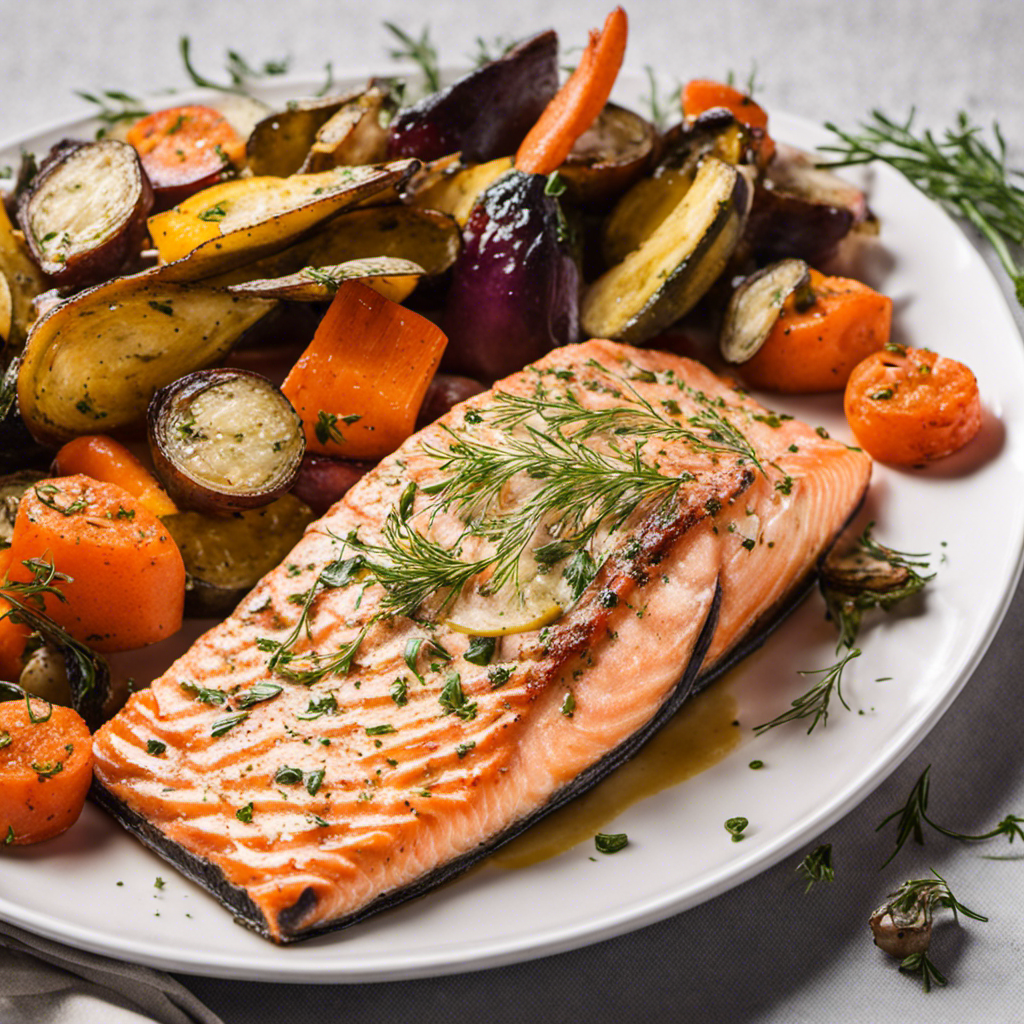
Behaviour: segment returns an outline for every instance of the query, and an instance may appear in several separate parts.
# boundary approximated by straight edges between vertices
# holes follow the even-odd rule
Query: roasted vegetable
[[[248,138],[246,145],[249,169],[257,176],[286,176],[296,173],[302,165],[315,141],[317,132],[341,107],[357,98],[364,90],[356,89],[341,95],[299,100],[291,104],[284,110],[269,114],[257,123]]]
[[[312,341],[285,379],[282,389],[302,418],[309,451],[355,459],[378,459],[395,450],[413,431],[418,410],[444,350],[447,339],[437,326],[420,315],[387,300],[359,281],[342,282]]]
[[[679,125],[667,132],[663,144],[663,154],[653,174],[636,182],[619,200],[605,222],[602,235],[602,252],[609,267],[621,261],[655,231],[679,204],[692,185],[700,162],[705,155],[711,154],[727,163],[736,165],[745,162],[749,154],[749,131],[726,111],[714,111],[688,126]]]
[[[399,113],[390,124],[389,157],[415,156],[423,160],[433,160],[460,150],[466,163],[484,162],[514,153],[558,89],[558,39],[554,31],[547,31],[517,45],[501,57],[468,74],[457,82]]]
[[[386,126],[398,107],[387,82],[371,82],[370,86],[356,97],[343,104],[319,129],[299,173],[313,173],[341,166],[379,163],[386,160],[389,134]]]
[[[70,707],[73,702],[64,655],[59,650],[43,643],[25,657],[25,663],[17,681],[28,693],[58,705]]]
[[[760,346],[748,352],[739,366],[744,381],[754,387],[789,393],[824,392],[842,390],[855,367],[870,354],[883,348],[889,339],[893,300],[850,278],[827,277],[816,270],[808,269],[809,281],[782,298],[777,317]],[[802,261],[786,261],[799,265]]]
[[[404,160],[377,167],[345,167],[310,175],[297,175],[287,178],[253,177],[227,182],[197,193],[172,210],[152,217],[148,223],[151,236],[166,270],[166,279],[191,280],[207,277],[256,260],[286,247],[301,235],[364,198],[405,180],[420,165],[414,160]]]
[[[697,79],[689,82],[681,93],[682,110],[690,123],[710,111],[726,110],[750,129],[757,155],[758,166],[764,167],[771,161],[776,149],[775,142],[768,133],[768,114],[749,95],[727,84],[705,79]]]
[[[877,224],[868,207],[862,191],[828,171],[817,167],[813,155],[781,144],[763,180],[755,189],[753,203],[743,246],[756,261],[768,261],[791,257],[801,258],[815,266],[833,257],[840,242],[853,230],[869,234],[877,232]]]
[[[32,300],[51,286],[33,260],[23,239],[15,234],[5,207],[0,202],[0,272],[5,277],[11,296],[11,325],[5,340],[7,353],[21,350],[30,325],[35,318]],[[0,461],[2,461],[4,446],[0,443]]]
[[[146,219],[153,205],[153,192],[133,147],[114,140],[106,139],[93,142],[64,141],[52,149],[29,188],[19,200],[18,217],[33,257],[43,273],[62,286],[79,286],[110,278],[140,251],[146,231]]]
[[[13,317],[13,297],[7,279],[2,270],[0,270],[0,352],[4,348],[12,333]]]
[[[444,321],[449,343],[445,366],[488,382],[512,372],[557,346],[578,340],[578,270],[567,246],[565,222],[557,199],[547,193],[545,177],[513,170],[501,177],[485,191],[471,213],[463,235],[464,248],[454,268]]]
[[[127,132],[126,141],[138,151],[144,169],[152,185],[159,208],[165,208],[181,201],[194,193],[217,183],[225,174],[244,165],[245,142],[221,113],[206,106],[192,105],[161,110],[142,118]]]
[[[161,520],[181,551],[187,573],[185,615],[192,617],[221,617],[231,612],[246,593],[268,572],[283,561],[314,517],[310,508],[296,497],[286,494],[264,507],[235,513],[226,518],[208,516],[198,512],[181,512]]]
[[[153,392],[184,375],[219,360],[248,328],[275,306],[273,301],[235,296],[204,286],[167,282],[159,269],[105,283],[81,293],[55,307],[33,327],[18,374],[18,397],[22,415],[35,438],[58,445],[78,435],[114,430],[142,420]]]
[[[743,280],[735,290],[726,309],[720,335],[720,350],[726,361],[735,364],[742,363],[751,358],[759,350],[774,328],[783,310],[784,304],[792,294],[795,309],[802,311],[814,302],[809,268],[803,260],[789,259],[768,266]]]
[[[590,336],[632,343],[647,341],[689,311],[719,277],[740,240],[750,203],[750,186],[740,170],[710,155],[704,157],[693,183],[675,209],[643,243],[591,285],[584,296],[581,311],[582,328]]]
[[[329,301],[336,292],[341,282],[347,280],[361,280],[392,301],[401,302],[411,293],[419,279],[424,275],[424,269],[411,261],[385,257],[376,257],[351,261],[333,266],[309,266],[295,273],[275,278],[254,280],[230,286],[226,289],[232,294],[281,299],[296,302],[316,302]]]
[[[643,174],[654,154],[657,141],[657,133],[654,126],[632,111],[609,102],[591,126],[577,140],[564,163],[559,169],[559,174],[566,187],[566,199],[578,203],[602,203],[621,193]]]
[[[512,157],[503,157],[485,163],[466,166],[457,161],[437,161],[439,166],[422,180],[409,198],[413,206],[427,210],[439,211],[453,216],[460,227],[464,227],[474,206],[484,191],[513,166]]]
[[[7,548],[10,543],[20,501],[28,489],[40,480],[45,478],[46,474],[38,470],[24,470],[0,477],[0,548]],[[4,573],[0,571],[0,579]]]
[[[322,515],[337,501],[367,472],[373,467],[374,463],[366,461],[356,461],[324,455],[306,453],[291,493],[310,507],[317,516]]]
[[[147,415],[149,444],[156,472],[173,499],[181,506],[216,515],[260,507],[284,493],[293,483],[306,447],[300,418],[280,390],[256,372],[236,369],[210,369],[188,374],[155,393]]]

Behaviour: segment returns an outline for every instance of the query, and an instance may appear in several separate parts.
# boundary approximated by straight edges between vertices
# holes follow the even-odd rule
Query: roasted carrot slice
[[[158,517],[175,513],[179,510],[156,479],[134,455],[121,443],[105,435],[82,435],[70,441],[59,450],[55,458],[55,471],[61,476],[81,474],[100,481],[117,485],[136,498],[141,506]]]
[[[873,354],[858,365],[851,375],[845,391],[844,406],[847,418],[859,444],[875,459],[896,465],[913,465],[945,457],[966,445],[979,431],[982,419],[980,396],[976,378],[966,365],[928,351],[889,344],[884,351]]]
[[[29,627],[19,623],[6,614],[12,607],[0,596],[0,680],[16,682],[20,676],[25,645],[30,633]],[[0,550],[0,584],[6,575],[12,562],[11,548]]]
[[[34,698],[0,703],[0,841],[6,844],[25,845],[52,838],[69,828],[79,817],[91,782],[93,757],[91,735],[85,722],[75,711]]]
[[[343,282],[309,345],[280,387],[302,419],[309,452],[359,459],[377,459],[395,450],[414,430],[417,414],[448,340],[433,322],[385,298],[362,283],[353,281]]]
[[[31,581],[34,573],[23,562],[43,558],[73,580],[59,585],[65,601],[46,595],[45,612],[75,638],[100,652],[130,650],[164,639],[180,629],[185,591],[185,570],[181,554],[163,524],[123,488],[79,475],[39,481],[22,497],[12,536],[10,578],[15,581]]]
[[[788,393],[810,393],[842,390],[854,368],[868,355],[883,348],[889,339],[892,307],[891,299],[852,279],[825,276],[810,269],[810,291],[813,301],[806,306],[807,296],[803,290],[794,291],[786,300],[775,326],[755,355],[737,367],[744,380],[753,387]]]
[[[625,11],[617,6],[608,16],[601,32],[591,31],[589,41],[574,72],[550,102],[537,122],[520,145],[515,158],[515,167],[527,173],[550,174],[564,162],[576,141],[592,124],[607,102],[621,66],[627,42],[628,22]]]
[[[686,85],[682,94],[682,105],[684,116],[691,121],[709,109],[722,108],[730,111],[739,122],[757,131],[759,135],[757,146],[759,161],[765,165],[775,152],[775,143],[767,133],[768,117],[766,111],[747,94],[727,84],[705,79],[694,79]]]
[[[144,169],[162,206],[172,205],[201,189],[215,184],[226,170],[243,165],[245,157],[245,142],[219,112],[205,106],[193,105],[172,108],[153,113],[138,121],[127,133],[127,141],[138,151]]]

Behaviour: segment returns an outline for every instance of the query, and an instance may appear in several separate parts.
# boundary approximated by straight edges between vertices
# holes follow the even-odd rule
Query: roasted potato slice
[[[183,376],[155,394],[148,408],[148,439],[156,473],[177,505],[211,514],[222,515],[266,505],[291,487],[306,448],[302,422],[285,395],[266,378],[248,369],[206,369]]]
[[[154,391],[192,371],[221,359],[243,333],[276,305],[272,300],[231,295],[223,290],[165,280],[159,268],[99,285],[57,305],[32,327],[18,375],[18,398],[23,417],[33,435],[43,443],[60,444],[79,434],[110,431],[141,421]]]
[[[222,617],[228,614],[264,575],[281,563],[301,537],[305,528],[315,517],[310,508],[292,494],[286,494],[264,507],[234,514],[227,518],[216,518],[197,512],[183,512],[162,518],[163,522],[182,553],[187,573],[185,615],[192,617]]]
[[[641,245],[589,286],[581,306],[581,324],[589,336],[637,344],[648,340],[691,310],[722,272],[739,242],[750,206],[751,187],[741,170],[709,155],[703,159],[693,183],[675,209]]]
[[[343,280],[361,280],[392,301],[401,302],[409,295],[424,272],[422,267],[410,261],[386,257],[377,257],[351,261],[333,266],[309,266],[296,273],[276,278],[256,280],[229,286],[227,290],[233,294],[282,299],[301,302],[315,302],[330,301]]]
[[[115,140],[104,139],[93,142],[62,142],[53,148],[29,187],[18,202],[18,219],[32,254],[41,271],[61,286],[78,286],[103,280],[117,273],[141,248],[146,232],[146,219],[153,205],[153,191],[134,147]]]
[[[387,156],[388,131],[386,125],[397,108],[389,84],[373,82],[366,90],[340,107],[318,130],[314,141],[299,173],[313,173],[339,166],[373,164],[385,160]]]
[[[22,236],[15,231],[4,206],[0,202],[0,271],[4,276],[10,292],[11,302],[11,323],[6,338],[8,350],[17,352],[21,349],[30,325],[35,318],[33,300],[51,286],[31,257]]]
[[[402,160],[379,166],[337,168],[316,174],[296,175],[287,178],[251,177],[223,183],[195,194],[175,208],[149,219],[149,230],[165,270],[165,280],[196,280],[253,262],[285,247],[315,226],[362,199],[406,180],[420,165],[417,160]]]

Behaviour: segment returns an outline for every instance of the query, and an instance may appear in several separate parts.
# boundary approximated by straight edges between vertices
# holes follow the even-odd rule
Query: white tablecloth
[[[1024,847],[966,847],[934,836],[901,856],[908,878],[938,868],[968,905],[989,914],[990,923],[938,929],[932,948],[951,985],[926,996],[871,944],[865,917],[882,893],[877,868],[891,841],[874,833],[876,823],[903,800],[925,764],[934,763],[936,817],[980,830],[1012,811],[1024,814],[1024,761],[1021,751],[1024,591],[1019,591],[990,652],[949,714],[894,775],[822,839],[834,844],[837,882],[805,894],[790,862],[698,908],[631,935],[545,960],[460,977],[366,986],[288,986],[180,978],[229,1024],[340,1022],[561,1021],[901,1022],[1007,1022],[1024,1020]],[[874,106],[899,114],[915,104],[926,122],[942,125],[962,106],[983,120],[998,116],[1018,158],[1024,151],[1024,6],[1021,0],[728,0],[688,4],[633,0],[629,66],[654,65],[668,82],[700,75],[746,77],[754,62],[766,105],[847,125]],[[415,30],[428,20],[444,61],[455,65],[474,52],[476,35],[516,37],[552,24],[570,47],[605,15],[608,3],[579,0],[559,7],[537,0],[496,3],[438,0],[425,3],[250,0],[0,0],[0,138],[85,110],[72,91],[117,88],[133,93],[186,84],[177,53],[178,36],[191,35],[196,63],[213,75],[228,46],[257,61],[290,53],[295,71],[317,72],[329,58],[337,69],[377,67],[390,42],[380,23],[387,18]],[[8,966],[0,957],[0,993]]]

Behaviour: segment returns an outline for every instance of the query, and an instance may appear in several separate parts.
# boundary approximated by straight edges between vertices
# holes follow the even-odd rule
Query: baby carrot
[[[179,510],[156,479],[123,444],[105,435],[82,435],[68,442],[57,453],[54,464],[57,475],[64,476],[80,474],[121,487],[138,500],[139,505],[159,517],[175,513]]]
[[[186,573],[180,551],[160,521],[124,489],[80,475],[42,480],[27,491],[20,503],[12,537],[10,577],[13,581],[31,582],[33,574],[24,561],[43,558],[72,580],[59,586],[64,602],[49,594],[45,598],[45,612],[76,639],[99,651],[108,652],[135,649],[168,637],[181,627]]]
[[[752,357],[737,367],[744,380],[753,387],[788,393],[804,393],[842,390],[855,366],[867,356],[883,347],[889,339],[892,305],[891,299],[852,279],[825,276],[810,269],[810,293],[813,299],[808,306],[803,291],[794,292],[786,299],[780,315],[767,339]]]
[[[576,141],[591,125],[603,109],[609,97],[621,66],[627,42],[628,24],[626,12],[617,6],[608,16],[601,32],[591,31],[589,42],[575,70],[548,105],[538,121],[520,145],[515,158],[515,167],[527,173],[550,174],[564,162]]]
[[[91,780],[93,759],[91,736],[87,725],[75,711],[34,698],[0,703],[0,841],[6,844],[25,845],[52,838],[70,827],[80,815]]]
[[[844,405],[847,418],[859,444],[875,459],[895,465],[913,465],[941,458],[962,448],[979,432],[982,418],[979,390],[974,374],[963,364],[928,351],[888,344],[885,350],[871,355],[855,368],[846,387]]]

